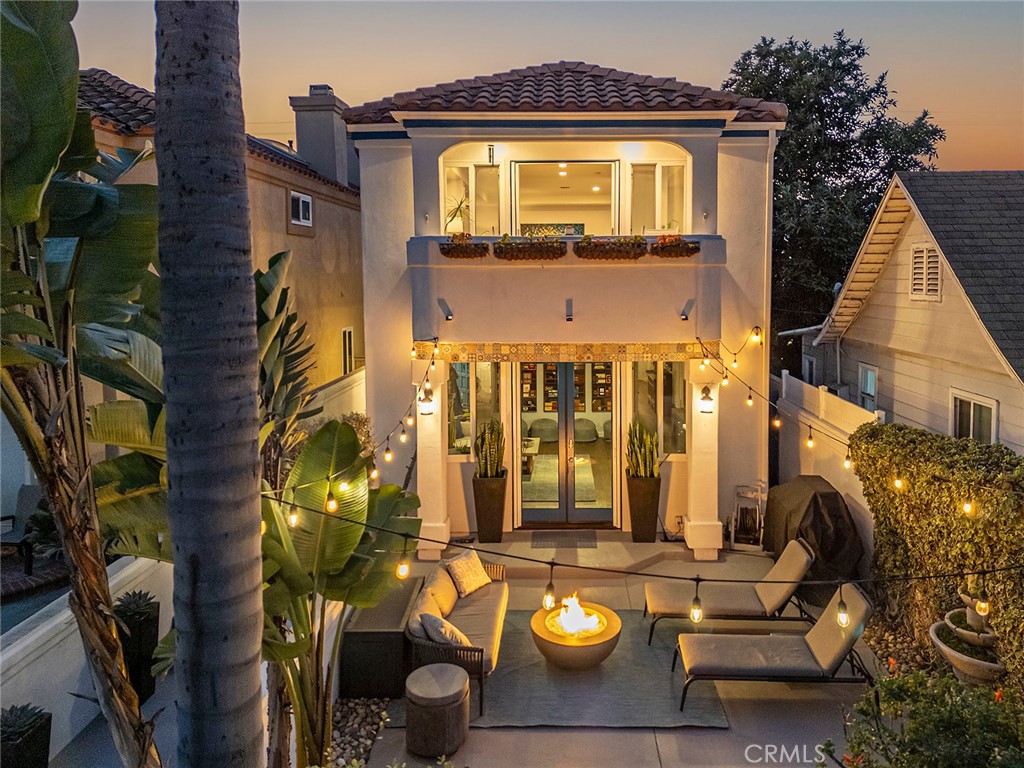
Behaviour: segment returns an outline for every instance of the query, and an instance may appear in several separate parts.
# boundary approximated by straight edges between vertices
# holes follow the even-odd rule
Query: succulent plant
[[[500,477],[502,470],[502,461],[504,455],[505,443],[502,424],[497,421],[491,421],[481,426],[475,442],[478,465],[477,476],[483,478]]]
[[[122,621],[139,620],[146,618],[154,614],[158,610],[159,605],[154,596],[148,592],[140,590],[125,593],[116,600],[115,613]]]
[[[648,431],[642,424],[635,422],[630,424],[628,435],[626,456],[627,460],[627,471],[630,476],[642,478],[659,477],[658,446],[657,435]]]
[[[20,740],[40,722],[45,716],[45,712],[39,707],[32,705],[15,705],[0,711],[0,740],[7,742],[15,742]]]

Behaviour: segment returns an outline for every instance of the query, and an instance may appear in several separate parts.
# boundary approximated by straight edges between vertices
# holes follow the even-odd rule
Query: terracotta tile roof
[[[1018,375],[1024,382],[1024,305],[1020,302],[1024,294],[1024,171],[975,171],[971,172],[898,172],[898,180],[914,203],[976,311],[996,344]]]
[[[561,61],[421,88],[345,110],[344,119],[351,124],[395,123],[392,111],[503,112],[565,113],[570,112],[625,112],[738,110],[736,122],[780,122],[786,119],[789,111],[785,105],[682,82],[669,78],[635,74],[585,63]]]
[[[123,80],[104,70],[94,68],[80,71],[79,80],[78,107],[84,109],[89,109],[100,124],[112,127],[118,133],[124,135],[152,135],[155,121],[155,94],[150,91]],[[248,153],[353,195],[359,195],[358,190],[335,181],[315,171],[297,155],[282,148],[273,147],[273,143],[247,134],[246,139]]]

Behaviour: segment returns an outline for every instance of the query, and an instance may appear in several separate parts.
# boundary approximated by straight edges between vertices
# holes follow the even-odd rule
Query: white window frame
[[[354,369],[354,327],[349,326],[342,329],[342,348],[343,376],[351,373]]]
[[[439,224],[442,234],[453,234],[447,231],[447,170],[455,168],[467,169],[469,184],[468,196],[471,203],[470,213],[473,220],[470,233],[475,237],[500,236],[501,232],[506,230],[506,209],[508,202],[505,180],[506,164],[455,160],[446,160],[442,162],[439,194],[440,198],[440,220]],[[498,205],[499,231],[492,233],[485,233],[477,235],[476,230],[475,212],[476,200],[476,170],[481,167],[487,168],[498,167],[498,186],[499,196]]]
[[[872,411],[878,410],[878,389],[879,379],[877,366],[868,365],[863,363],[858,363],[858,370],[857,388],[858,398],[858,403],[860,407]],[[874,408],[868,409],[864,402],[864,393],[863,389],[864,375],[866,371],[872,372],[873,376],[874,390],[871,394]]]
[[[972,405],[971,414],[971,436],[973,440],[973,405],[976,404],[991,408],[992,414],[992,425],[991,444],[999,444],[999,401],[979,394],[951,387],[949,401],[949,427],[948,434],[956,438],[955,400],[959,399]]]
[[[633,189],[633,170],[635,166],[655,165],[655,218],[657,231],[645,230],[644,234],[659,234],[663,232],[686,233],[692,231],[690,217],[692,205],[692,170],[691,163],[684,159],[664,160],[660,158],[629,163],[628,188],[623,195],[624,202],[628,201],[629,223],[622,231],[627,234],[633,231],[632,211]],[[670,166],[676,166],[684,168],[683,191],[684,196],[683,207],[683,220],[673,227],[662,219],[663,197],[662,185],[663,169]]]
[[[598,236],[618,235],[622,230],[621,224],[622,218],[621,169],[623,164],[617,159],[574,159],[568,160],[550,159],[531,159],[527,160],[510,160],[510,176],[512,183],[512,189],[510,202],[511,222],[511,232],[518,234],[520,225],[520,191],[519,170],[524,165],[555,165],[560,162],[578,165],[590,164],[610,165],[611,200],[610,233],[589,233]]]
[[[942,261],[937,249],[929,243],[916,243],[911,246],[911,257],[909,290],[911,299],[917,301],[942,301],[943,277]],[[920,291],[915,288],[915,272],[919,258],[923,259],[921,267],[923,271]],[[932,264],[936,273],[935,278],[935,292],[929,290],[929,271]]]
[[[310,195],[292,190],[290,191],[289,206],[289,215],[291,223],[298,226],[313,227],[313,199]],[[291,208],[293,200],[299,200],[300,210],[300,215],[297,220],[292,214]],[[301,210],[303,201],[309,204],[309,217],[308,221],[302,219]]]

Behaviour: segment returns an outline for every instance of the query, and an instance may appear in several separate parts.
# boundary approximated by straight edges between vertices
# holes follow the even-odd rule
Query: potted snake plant
[[[152,673],[153,655],[160,637],[159,628],[160,605],[150,593],[143,591],[132,591],[124,594],[115,602],[114,613],[122,627],[122,643],[124,658],[130,681],[138,696],[140,704],[148,700],[155,690],[155,679]]]
[[[473,486],[478,535],[481,543],[501,543],[504,517],[507,471],[502,465],[505,447],[505,442],[502,424],[497,421],[490,421],[481,427],[476,438],[475,445],[477,468],[473,478]]]
[[[659,472],[657,435],[648,431],[640,424],[635,422],[630,424],[627,443],[627,490],[632,538],[633,542],[654,542],[656,538],[660,499],[661,480]]]
[[[17,766],[21,768],[46,768],[49,762],[50,740],[52,715],[38,707],[30,705],[15,705],[0,712],[0,763],[4,766]]]

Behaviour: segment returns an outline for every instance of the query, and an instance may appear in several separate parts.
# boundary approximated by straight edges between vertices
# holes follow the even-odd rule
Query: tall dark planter
[[[160,608],[159,603],[153,603],[151,611],[143,615],[118,616],[128,632],[121,631],[121,637],[124,657],[129,679],[139,698],[140,705],[146,701],[155,691],[155,679],[151,671],[153,655],[159,640],[159,624]]]
[[[40,720],[19,739],[15,741],[0,741],[0,763],[5,767],[9,766],[21,768],[47,768],[49,761],[50,738],[52,718],[51,713],[45,712]]]
[[[658,514],[660,502],[661,477],[634,477],[627,474],[627,490],[629,505],[632,538],[633,542],[656,542]]]
[[[478,535],[481,543],[500,543],[502,539],[507,478],[507,469],[503,469],[499,477],[483,478],[473,475],[473,485]]]

